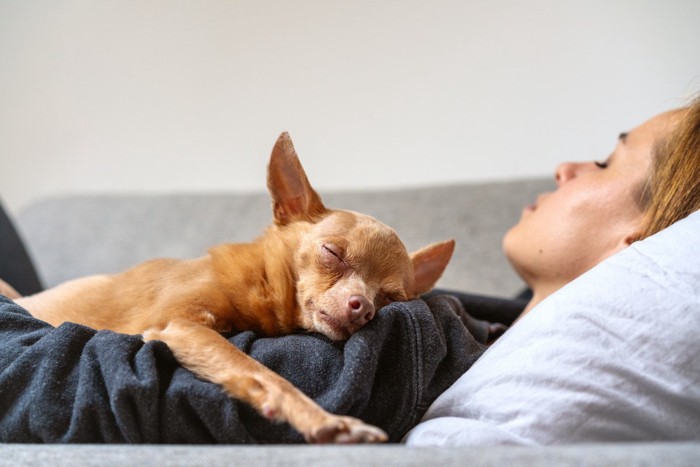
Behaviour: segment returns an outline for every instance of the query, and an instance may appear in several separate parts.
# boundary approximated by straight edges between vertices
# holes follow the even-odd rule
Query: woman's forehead
[[[626,140],[631,138],[638,139],[644,138],[650,140],[657,140],[668,135],[687,111],[686,107],[685,108],[675,109],[661,113],[651,118],[632,130],[627,135]]]

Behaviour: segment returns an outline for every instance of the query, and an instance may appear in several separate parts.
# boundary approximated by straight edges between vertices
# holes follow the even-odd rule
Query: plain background
[[[118,1],[0,0],[0,196],[12,212],[44,196],[83,192],[264,191],[265,167],[272,145],[281,131],[289,130],[311,181],[319,191],[415,186],[550,175],[559,161],[605,159],[615,144],[617,134],[666,109],[681,105],[700,89],[700,3],[696,0],[568,0],[416,1],[251,0],[211,1],[122,0]]]

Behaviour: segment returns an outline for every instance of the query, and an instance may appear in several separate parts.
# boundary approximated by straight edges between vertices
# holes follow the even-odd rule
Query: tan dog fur
[[[288,422],[303,434],[307,442],[374,442],[387,440],[384,432],[357,419],[328,413],[282,378],[231,345],[220,332],[252,330],[266,336],[277,336],[300,330],[316,331],[336,340],[345,339],[373,318],[376,310],[392,301],[408,300],[430,290],[443,272],[452,254],[454,240],[433,244],[409,255],[395,231],[371,217],[354,212],[327,209],[309,183],[288,135],[284,132],[274,146],[268,168],[268,186],[273,202],[274,224],[252,243],[219,245],[209,250],[206,256],[190,260],[161,259],[149,261],[119,274],[94,276],[73,280],[38,294],[15,299],[34,316],[55,326],[68,321],[129,334],[143,334],[144,341],[159,340],[165,341],[180,363],[203,379],[220,384],[230,396],[248,403],[269,419]]]

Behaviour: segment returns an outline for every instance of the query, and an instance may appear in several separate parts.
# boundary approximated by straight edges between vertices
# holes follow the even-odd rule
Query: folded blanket
[[[68,322],[56,328],[34,318],[7,298],[0,296],[0,442],[136,443],[303,443],[303,438],[287,424],[271,424],[247,406],[227,397],[217,385],[200,380],[179,365],[163,342],[143,343],[139,337],[92,329]],[[375,319],[345,342],[333,342],[318,334],[300,334],[274,338],[263,338],[251,332],[243,332],[230,336],[230,342],[287,379],[330,412],[354,416],[384,429],[395,443],[417,423],[433,400],[467,370],[485,349],[461,324],[468,318],[455,298],[440,296],[422,300],[393,304],[382,309]]]

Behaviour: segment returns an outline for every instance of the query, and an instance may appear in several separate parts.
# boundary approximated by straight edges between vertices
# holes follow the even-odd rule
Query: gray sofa
[[[87,274],[118,271],[146,259],[165,256],[187,258],[201,255],[209,246],[222,242],[250,240],[259,234],[272,218],[267,193],[256,193],[143,195],[133,194],[64,196],[39,201],[18,212],[15,220],[45,286],[51,286],[71,278]],[[502,446],[481,448],[409,448],[401,445],[336,447],[320,446],[267,446],[249,447],[227,446],[75,446],[6,445],[1,448],[0,465],[171,465],[560,465],[700,465],[700,443],[660,443],[656,444],[585,445],[530,448]],[[450,238],[458,240],[455,255],[439,286],[487,295],[512,296],[522,290],[523,285],[501,254],[500,242],[503,234],[518,218],[523,206],[533,201],[538,193],[552,189],[553,182],[545,179],[364,192],[320,192],[328,207],[357,210],[374,216],[395,228],[411,251],[429,242]]]

